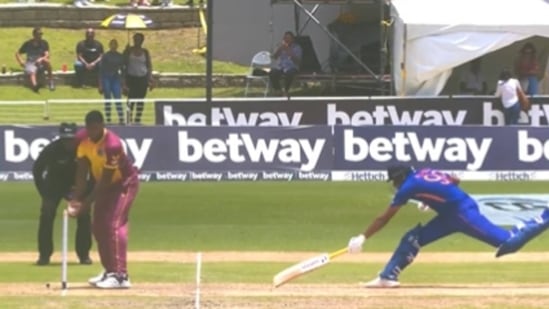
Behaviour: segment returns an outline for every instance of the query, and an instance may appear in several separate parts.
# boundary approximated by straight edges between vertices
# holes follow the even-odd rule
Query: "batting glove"
[[[420,203],[417,204],[418,211],[419,210],[425,212],[425,211],[429,211],[430,209],[429,205],[425,204],[420,202]]]
[[[354,237],[353,237],[349,240],[348,247],[348,252],[351,253],[359,253],[362,251],[362,247],[366,239],[366,237],[362,234],[359,235]]]

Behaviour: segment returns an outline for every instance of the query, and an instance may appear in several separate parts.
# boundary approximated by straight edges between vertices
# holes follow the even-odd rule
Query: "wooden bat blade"
[[[342,249],[338,250],[331,253],[324,253],[310,258],[293,265],[283,270],[274,276],[273,281],[273,285],[275,288],[280,286],[302,275],[310,272],[322,267],[326,265],[333,259],[347,252],[347,247]]]

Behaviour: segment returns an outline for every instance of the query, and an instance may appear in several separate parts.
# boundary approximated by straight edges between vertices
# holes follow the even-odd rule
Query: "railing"
[[[130,113],[130,105],[127,98],[107,101],[104,99],[56,99],[34,100],[8,101],[0,101],[0,124],[48,125],[64,122],[75,122],[82,125],[86,113],[94,109],[102,111],[107,118],[106,103],[110,102],[110,123],[119,124],[119,116],[116,105],[117,101],[121,104],[122,112],[121,118],[123,124],[131,124]],[[132,102],[144,102],[144,109],[141,123],[150,124],[154,124],[154,110],[149,103],[157,101],[176,100],[181,100],[181,98],[176,99],[172,98],[149,98],[151,99],[132,100]]]
[[[298,1],[304,4],[324,4],[335,5],[356,4],[374,4],[380,1],[378,0],[300,0]],[[292,4],[295,2],[292,0],[272,0],[273,5],[274,4]]]
[[[204,87],[206,80],[205,74],[201,73],[188,73],[166,72],[157,72],[153,72],[153,77],[155,80],[156,87],[160,88],[167,87],[167,88],[174,87]],[[220,73],[218,74],[214,74],[213,81],[215,87],[244,87],[245,81],[245,74]],[[23,72],[11,72],[4,74],[0,74],[0,84],[5,85],[22,85],[27,82],[27,78]],[[65,72],[59,71],[54,71],[53,76],[57,85],[73,85],[74,71],[69,71]]]
[[[23,118],[35,118],[39,121],[43,122],[48,120],[48,117],[46,104],[47,104],[46,100],[21,100],[19,101],[0,101],[0,123],[6,123],[10,124],[17,123],[23,123],[18,121]]]

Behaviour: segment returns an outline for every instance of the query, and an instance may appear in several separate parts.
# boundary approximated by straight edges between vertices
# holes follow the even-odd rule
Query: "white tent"
[[[539,0],[392,0],[391,14],[394,22],[393,43],[393,76],[397,95],[436,95],[440,93],[454,68],[478,57],[498,50],[524,39],[535,36],[549,37],[549,1]]]

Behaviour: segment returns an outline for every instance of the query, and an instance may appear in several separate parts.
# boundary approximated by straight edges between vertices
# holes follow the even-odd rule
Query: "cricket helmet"
[[[388,182],[389,182],[401,177],[403,178],[407,176],[410,173],[414,171],[414,168],[411,166],[399,164],[400,165],[392,165],[388,167],[387,172]]]

